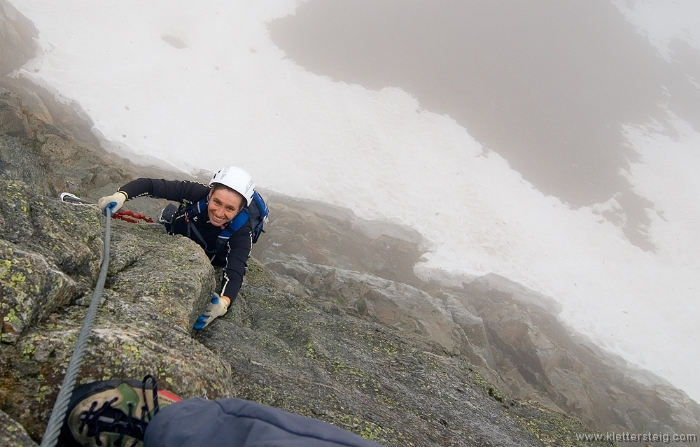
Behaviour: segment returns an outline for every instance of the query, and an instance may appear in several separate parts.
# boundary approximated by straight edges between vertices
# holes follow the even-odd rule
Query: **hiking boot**
[[[153,376],[147,375],[141,382],[131,379],[119,379],[87,383],[74,390],[67,411],[67,415],[61,431],[60,440],[67,446],[91,446],[139,447],[143,445],[144,434],[149,421],[165,406],[181,400],[180,398],[165,390],[158,390],[156,380]]]

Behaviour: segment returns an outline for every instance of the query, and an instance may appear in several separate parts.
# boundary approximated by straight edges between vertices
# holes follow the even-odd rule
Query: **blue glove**
[[[214,293],[213,292],[211,300],[207,307],[205,313],[198,317],[193,327],[194,330],[201,330],[209,324],[216,318],[226,313],[229,305],[227,300],[220,298],[218,294]]]

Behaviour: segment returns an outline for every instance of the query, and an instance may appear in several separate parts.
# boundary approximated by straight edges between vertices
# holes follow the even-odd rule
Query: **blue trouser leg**
[[[239,399],[221,399],[211,401],[199,398],[184,400],[164,407],[149,424],[145,434],[144,447],[176,447],[193,446],[216,447],[283,447],[376,447],[380,445],[324,422],[293,414],[265,405]]]

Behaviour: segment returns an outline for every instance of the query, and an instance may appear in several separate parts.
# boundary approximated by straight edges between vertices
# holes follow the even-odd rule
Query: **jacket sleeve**
[[[132,199],[137,197],[146,196],[160,198],[180,202],[185,201],[194,202],[199,200],[210,188],[203,184],[195,182],[145,178],[140,178],[127,183],[118,190],[127,194],[127,199]]]
[[[223,274],[222,289],[220,294],[228,297],[233,302],[236,298],[243,281],[252,245],[252,238],[250,224],[247,224],[230,237],[228,243],[228,250],[226,260],[226,264]]]

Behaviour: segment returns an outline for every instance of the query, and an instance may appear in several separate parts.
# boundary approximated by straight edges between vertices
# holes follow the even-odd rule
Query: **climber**
[[[225,398],[212,401],[200,398],[182,399],[165,390],[159,390],[155,378],[149,374],[141,382],[131,379],[119,379],[86,383],[75,389],[69,403],[59,438],[63,446],[114,446],[173,447],[196,446],[218,447],[287,446],[330,447],[381,447],[380,445],[325,422],[293,414],[265,405],[240,399]]]
[[[212,178],[208,186],[197,182],[144,178],[134,180],[120,187],[116,193],[99,199],[98,205],[105,215],[109,208],[111,215],[119,210],[127,200],[143,196],[167,199],[179,203],[180,207],[170,204],[164,208],[159,219],[169,233],[184,235],[196,242],[203,248],[214,267],[223,267],[220,293],[214,292],[206,310],[195,322],[194,329],[201,330],[218,317],[225,314],[232,301],[236,299],[243,280],[252,244],[260,233],[267,216],[267,207],[257,192],[251,176],[242,169],[231,166],[219,170]]]

